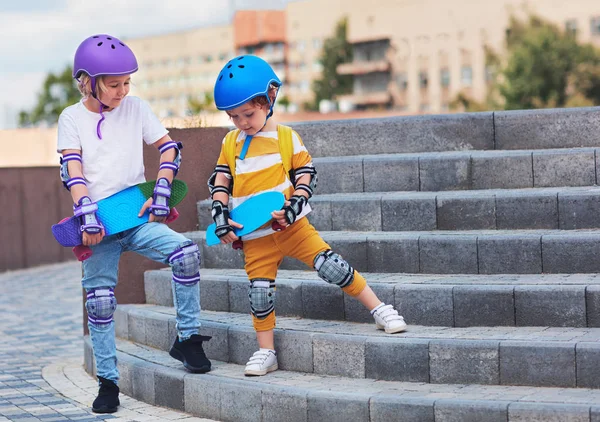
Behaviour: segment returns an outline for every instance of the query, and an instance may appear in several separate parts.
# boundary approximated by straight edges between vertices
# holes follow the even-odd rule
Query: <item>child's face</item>
[[[130,82],[131,78],[130,75],[124,75],[122,76],[108,76],[104,77],[104,83],[107,89],[106,93],[100,90],[100,100],[102,103],[110,108],[114,108],[118,106],[126,95],[130,92]]]
[[[227,111],[227,113],[237,128],[243,131],[248,135],[254,135],[260,131],[263,127],[267,118],[268,110],[267,106],[263,106],[252,104],[248,102],[238,107]]]

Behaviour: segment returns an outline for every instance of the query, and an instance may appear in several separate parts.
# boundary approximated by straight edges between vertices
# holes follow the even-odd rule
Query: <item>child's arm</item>
[[[74,204],[74,213],[82,217],[82,243],[87,246],[99,244],[105,234],[104,229],[98,221],[95,215],[95,211],[89,211],[94,208],[94,204],[89,197],[88,189],[83,176],[81,157],[81,151],[73,149],[61,150],[63,158],[61,164],[61,176],[66,188],[70,191]]]
[[[231,181],[227,176],[227,174],[222,172],[215,172],[214,180],[211,191],[213,201],[211,213],[217,227],[215,233],[220,239],[223,244],[231,243],[239,239],[233,230],[235,228],[242,228],[243,226],[229,218],[229,210],[228,206],[229,198],[229,186],[231,185]]]
[[[281,225],[285,227],[293,223],[298,215],[299,215],[310,197],[309,192],[302,186],[310,186],[312,176],[309,174],[305,174],[296,179],[296,188],[289,200],[285,201],[284,207],[281,210],[275,211],[270,215]]]

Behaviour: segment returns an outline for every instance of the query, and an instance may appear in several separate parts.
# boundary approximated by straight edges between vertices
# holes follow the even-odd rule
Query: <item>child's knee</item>
[[[97,328],[103,328],[108,326],[113,320],[113,316],[117,306],[117,302],[112,288],[103,287],[99,288],[91,289],[87,292],[87,299],[85,305],[88,316],[88,320],[89,324]]]
[[[251,308],[251,312],[254,317],[259,320],[264,320],[274,313],[275,295],[276,291],[275,286],[275,280],[264,278],[258,278],[250,280],[249,297]]]
[[[173,281],[174,281],[183,285],[193,285],[199,282],[200,278],[199,272],[200,260],[200,253],[197,245],[188,239],[170,255],[168,259],[173,271]]]

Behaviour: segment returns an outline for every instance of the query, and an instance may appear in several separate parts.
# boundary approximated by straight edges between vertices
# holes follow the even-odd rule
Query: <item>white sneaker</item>
[[[276,353],[274,350],[262,348],[255,352],[252,356],[246,365],[244,373],[247,375],[261,376],[278,369],[278,365]]]
[[[376,323],[377,329],[381,329],[385,330],[385,332],[390,334],[400,332],[406,330],[407,326],[402,316],[398,315],[398,312],[394,309],[392,305],[385,305],[378,308],[373,314]]]

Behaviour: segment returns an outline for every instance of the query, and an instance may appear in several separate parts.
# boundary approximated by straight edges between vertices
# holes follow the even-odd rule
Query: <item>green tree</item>
[[[340,64],[352,61],[352,46],[347,40],[347,17],[337,22],[334,34],[332,37],[325,40],[319,60],[322,66],[322,71],[320,79],[314,80],[312,86],[315,98],[311,108],[318,109],[318,105],[321,100],[333,100],[338,95],[347,94],[352,92],[353,84],[353,79],[351,75],[341,75],[337,73],[337,68]]]
[[[41,123],[53,124],[57,122],[60,114],[66,107],[77,102],[81,97],[74,80],[72,76],[72,70],[71,66],[67,66],[62,72],[55,74],[49,73],[44,82],[41,90],[37,95],[37,102],[33,109],[29,111],[23,110],[19,112],[19,127],[35,126]]]
[[[194,115],[207,110],[214,108],[214,99],[212,94],[207,92],[197,97],[189,96],[187,106],[189,115]]]

